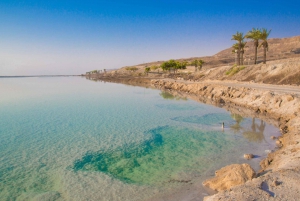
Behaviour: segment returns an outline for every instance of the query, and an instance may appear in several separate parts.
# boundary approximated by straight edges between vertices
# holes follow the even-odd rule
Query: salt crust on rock
[[[247,181],[252,179],[254,178],[256,174],[249,164],[231,164],[233,165],[226,166],[215,172],[216,177],[210,179],[204,180],[203,185],[217,191],[226,190],[230,189],[231,187],[243,184]]]

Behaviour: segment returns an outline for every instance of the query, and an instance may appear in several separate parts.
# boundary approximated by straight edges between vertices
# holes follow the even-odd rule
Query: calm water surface
[[[94,82],[77,77],[53,77],[51,78],[12,78],[0,79],[0,196],[1,200],[143,200],[169,192],[176,191],[198,179],[210,176],[216,169],[231,163],[241,163],[246,162],[243,158],[243,153],[250,152],[258,156],[252,162],[255,167],[264,155],[266,150],[273,148],[274,144],[270,139],[270,135],[280,135],[279,130],[257,119],[244,118],[238,115],[229,113],[222,109],[188,100],[184,98],[174,97],[170,94],[156,90],[110,83]],[[222,132],[221,123],[225,122],[225,128]]]

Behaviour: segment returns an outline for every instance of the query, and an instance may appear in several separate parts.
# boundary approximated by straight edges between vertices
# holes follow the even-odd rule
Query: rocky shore
[[[256,89],[244,87],[230,87],[219,84],[199,83],[191,83],[179,82],[175,80],[154,80],[151,81],[151,85],[162,90],[166,90],[170,92],[181,92],[197,99],[202,102],[211,104],[220,105],[229,110],[243,110],[241,113],[258,116],[263,119],[271,119],[278,123],[279,128],[282,132],[283,136],[276,140],[279,149],[275,152],[269,153],[267,158],[261,161],[261,169],[257,174],[256,178],[249,180],[244,184],[235,186],[230,184],[216,194],[205,198],[205,200],[297,200],[300,196],[300,137],[299,133],[300,127],[299,115],[300,107],[300,100],[297,94],[286,93],[260,89]],[[230,183],[232,178],[228,177],[226,182]]]
[[[212,178],[217,185],[224,186],[226,188],[216,189],[218,193],[211,196],[207,196],[204,200],[208,201],[221,200],[297,200],[300,196],[300,137],[299,133],[300,129],[300,99],[298,91],[300,91],[297,86],[270,85],[258,84],[254,87],[253,83],[239,82],[232,83],[224,81],[212,80],[200,82],[195,82],[165,78],[161,79],[142,78],[107,76],[100,79],[104,81],[154,88],[166,91],[175,95],[184,96],[197,101],[218,106],[235,113],[244,116],[259,118],[279,127],[283,135],[280,138],[276,139],[277,149],[268,154],[268,157],[260,162],[261,170],[252,177],[248,177],[240,184],[231,181],[241,177],[232,176],[232,172],[220,178]],[[231,169],[233,167],[228,166],[224,168]],[[213,188],[210,184],[206,186]],[[221,169],[221,172],[227,172]]]
[[[275,139],[277,148],[269,153],[267,157],[260,162],[261,169],[253,175],[247,165],[241,166],[228,166],[216,171],[216,177],[202,182],[205,186],[218,191],[218,193],[211,196],[207,196],[204,200],[208,201],[217,200],[297,200],[300,196],[300,86],[299,71],[300,57],[294,58],[272,61],[265,65],[250,65],[233,75],[226,75],[226,72],[230,71],[231,66],[224,66],[213,68],[208,68],[198,72],[191,72],[192,68],[186,72],[181,72],[177,74],[168,73],[154,73],[141,76],[142,68],[140,73],[130,73],[122,69],[110,73],[95,75],[89,75],[85,78],[97,81],[97,80],[147,87],[156,88],[170,93],[174,95],[184,96],[194,100],[208,104],[216,105],[236,114],[247,117],[259,118],[280,128],[282,135],[279,139]],[[251,156],[251,153],[240,153],[248,155]],[[233,169],[238,170],[232,172]]]

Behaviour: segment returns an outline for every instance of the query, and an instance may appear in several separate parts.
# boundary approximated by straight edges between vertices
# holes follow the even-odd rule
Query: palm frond
[[[238,32],[234,35],[232,35],[232,39],[230,40],[242,41],[244,38],[243,33],[236,31]]]

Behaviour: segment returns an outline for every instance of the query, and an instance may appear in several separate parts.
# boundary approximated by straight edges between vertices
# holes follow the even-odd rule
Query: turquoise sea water
[[[264,150],[272,148],[273,144],[269,139],[269,135],[279,135],[279,130],[257,119],[244,118],[219,108],[195,102],[184,98],[174,97],[170,94],[156,90],[119,84],[89,81],[79,77],[53,77],[49,78],[12,78],[0,79],[0,196],[1,200],[144,200],[177,189],[192,182],[197,178],[210,176],[216,169],[228,164],[245,162],[242,154],[250,150],[257,156],[257,160],[265,154]],[[225,130],[221,129],[221,122],[225,122]]]

